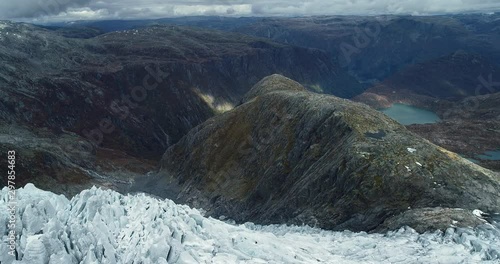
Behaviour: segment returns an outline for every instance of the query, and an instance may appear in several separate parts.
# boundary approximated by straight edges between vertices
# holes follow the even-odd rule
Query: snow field
[[[166,200],[161,200],[143,194],[133,195],[122,195],[113,191],[94,188],[84,191],[70,200],[58,195],[38,189],[31,184],[17,190],[17,209],[16,238],[19,261],[8,254],[8,191],[5,187],[0,193],[0,260],[2,264],[22,264],[119,263],[259,263],[481,263],[500,263],[500,232],[497,226],[486,224],[474,229],[450,228],[443,232],[420,234],[407,227],[384,234],[372,234],[348,232],[334,232],[303,226],[289,226],[279,225],[261,226],[250,223],[235,225],[202,215],[198,210]]]

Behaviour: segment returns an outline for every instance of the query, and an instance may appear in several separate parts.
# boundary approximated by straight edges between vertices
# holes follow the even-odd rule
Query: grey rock
[[[395,216],[387,219],[376,229],[380,231],[391,230],[395,230],[404,225],[410,226],[418,232],[422,233],[429,230],[445,230],[451,226],[474,227],[484,224],[486,221],[479,218],[473,214],[471,210],[466,210],[458,208],[441,208],[437,207],[435,208],[425,208],[411,209]]]

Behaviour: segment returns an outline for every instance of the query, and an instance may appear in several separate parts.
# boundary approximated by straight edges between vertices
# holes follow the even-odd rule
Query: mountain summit
[[[332,96],[311,93],[294,81],[279,75],[273,75],[263,79],[248,92],[242,104],[230,111],[212,118],[192,130],[176,144],[169,148],[163,156],[159,176],[166,184],[159,184],[154,176],[154,193],[207,210],[210,215],[229,217],[239,222],[307,224],[335,230],[381,231],[408,225],[421,232],[433,229],[443,229],[451,225],[474,226],[482,221],[472,214],[472,210],[498,211],[500,202],[500,175],[482,168],[413,134],[397,122],[365,105]]]

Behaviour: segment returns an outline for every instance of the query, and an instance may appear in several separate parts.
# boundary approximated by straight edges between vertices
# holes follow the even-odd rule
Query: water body
[[[496,150],[498,151],[488,151],[483,154],[479,155],[477,155],[477,159],[478,158],[482,160],[491,160],[495,161],[500,160],[500,150]]]
[[[418,124],[422,124],[435,123],[440,121],[440,119],[434,112],[420,108],[408,105],[402,104],[393,104],[393,106],[389,108],[383,109],[380,111],[382,112],[400,123],[404,125]]]
[[[471,158],[468,158],[467,156],[460,154],[458,154],[458,155],[467,160],[474,163],[479,164],[479,160]]]

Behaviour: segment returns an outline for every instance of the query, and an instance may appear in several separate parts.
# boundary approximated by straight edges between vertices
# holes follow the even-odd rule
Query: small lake
[[[400,123],[404,125],[419,124],[435,123],[440,121],[440,119],[434,112],[416,107],[408,105],[402,104],[393,104],[393,106],[389,108],[383,109],[380,111],[382,112]]]
[[[495,160],[500,160],[500,150],[496,150],[498,151],[488,151],[483,154],[475,156],[479,159],[484,160],[492,160],[497,161]]]
[[[471,158],[468,158],[467,156],[460,154],[457,153],[459,156],[473,163],[479,164],[480,163],[479,160]]]

